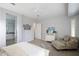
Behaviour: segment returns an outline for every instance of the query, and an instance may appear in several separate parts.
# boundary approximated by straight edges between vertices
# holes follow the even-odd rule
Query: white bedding
[[[20,43],[18,43],[7,47],[1,48],[6,51],[9,56],[48,56],[49,54],[49,50],[42,48],[38,46],[34,45],[30,43],[24,42]]]

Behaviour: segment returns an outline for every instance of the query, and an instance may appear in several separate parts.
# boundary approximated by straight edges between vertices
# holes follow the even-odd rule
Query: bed
[[[48,56],[49,54],[49,50],[42,48],[31,43],[23,42],[15,44],[5,47],[1,48],[0,51],[0,55],[2,52],[2,55],[7,56]]]

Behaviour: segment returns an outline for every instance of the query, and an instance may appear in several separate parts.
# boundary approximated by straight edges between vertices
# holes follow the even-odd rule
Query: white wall
[[[33,24],[35,21],[35,19],[22,15],[23,22],[22,20],[23,24],[28,24],[33,25]]]
[[[6,30],[5,32],[6,28],[6,24],[5,15],[4,13],[5,13],[3,9],[0,8],[0,47],[6,46],[6,40],[5,42],[6,36]]]
[[[35,20],[26,16],[23,16],[23,15],[13,12],[6,9],[0,8],[0,27],[1,29],[0,29],[0,47],[6,46],[6,13],[12,14],[11,15],[17,16],[17,20],[16,20],[16,38],[17,39],[16,42],[22,42],[22,41],[25,41],[25,40],[28,41],[29,40],[28,37],[30,37],[30,39],[33,39],[34,38],[34,35],[33,35],[34,34],[32,30],[30,32],[29,31],[27,33],[25,33],[25,30],[23,30],[23,24],[30,24],[32,26],[35,21]],[[26,35],[27,34],[27,35]]]
[[[17,29],[16,33],[17,35],[17,42],[22,42],[23,41],[22,34],[23,36],[22,27],[22,15],[17,15],[17,25],[16,23]]]
[[[69,3],[68,6],[68,15],[71,16],[78,15],[79,13],[79,3]]]
[[[35,30],[35,39],[42,39],[41,36],[41,24],[40,23],[36,23]]]
[[[71,36],[75,37],[79,37],[79,15],[75,16],[70,17],[71,23]]]
[[[46,29],[50,26],[54,26],[57,32],[57,36],[60,37],[64,37],[66,35],[70,35],[70,19],[69,21],[68,17],[63,17],[65,16],[61,17],[53,17],[41,19],[40,23],[42,24],[42,37],[44,40],[46,33]]]
[[[22,16],[23,22],[22,20],[23,24],[27,24],[31,25],[31,30],[24,30],[23,28],[23,41],[30,41],[34,39],[34,32],[32,28],[33,24],[35,21],[35,20],[26,16]]]
[[[0,9],[0,47],[6,46],[6,13],[8,13],[12,15],[17,16],[16,25],[17,29],[16,27],[16,37],[17,41],[16,39],[17,42],[22,42],[23,40],[23,32],[24,34],[23,29],[23,24],[27,23],[32,25],[32,22],[35,20],[31,21],[33,20],[29,20],[31,19],[27,17],[26,18],[19,14],[5,9],[1,8]]]
[[[79,37],[79,15],[76,16],[72,16],[71,19],[71,21],[74,23],[71,23],[71,34],[72,36],[74,32],[74,36]],[[73,27],[72,28],[72,26],[73,26]]]
[[[75,17],[70,19],[71,21],[71,36],[73,37],[77,36],[75,35],[76,31],[76,18]]]
[[[11,11],[6,9],[3,10],[5,10],[5,14],[8,13],[17,17],[16,22],[16,42],[21,42],[22,40],[22,15]],[[6,20],[6,19],[5,18],[5,20]]]
[[[76,28],[75,26],[76,29],[75,30],[76,34],[75,32],[77,38],[78,36],[79,38],[79,14],[76,19],[76,24],[75,22],[76,26],[75,24]]]

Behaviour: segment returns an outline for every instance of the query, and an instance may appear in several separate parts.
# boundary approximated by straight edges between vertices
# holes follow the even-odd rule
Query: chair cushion
[[[65,42],[63,40],[62,42],[58,40],[52,42],[53,46],[57,49],[64,49],[65,47]]]

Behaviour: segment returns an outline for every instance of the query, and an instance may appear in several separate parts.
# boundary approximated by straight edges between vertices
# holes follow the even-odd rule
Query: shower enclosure
[[[16,36],[17,38],[16,33],[16,19],[17,17],[13,15],[7,13],[6,16],[6,45],[10,45],[16,43]]]

